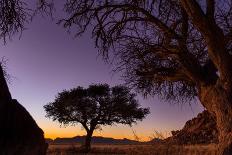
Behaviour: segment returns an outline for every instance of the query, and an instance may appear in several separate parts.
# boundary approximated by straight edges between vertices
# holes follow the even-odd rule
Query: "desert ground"
[[[92,146],[91,152],[87,154],[90,155],[216,155],[217,153],[217,145],[215,144],[203,145],[177,145],[159,144],[139,145],[98,145],[96,144]],[[48,150],[47,155],[83,155],[85,154],[78,152],[80,151],[79,146],[80,148],[80,145],[68,144],[64,145],[49,145],[49,149]]]

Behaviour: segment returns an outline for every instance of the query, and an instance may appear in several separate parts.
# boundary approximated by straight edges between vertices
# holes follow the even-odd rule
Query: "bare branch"
[[[209,20],[211,23],[215,22],[214,18],[215,12],[215,0],[206,0],[207,6],[206,11],[206,15]]]
[[[203,84],[215,84],[215,81],[223,79],[222,77],[231,77],[228,70],[232,70],[229,66],[232,66],[230,59],[232,51],[232,41],[230,41],[230,32],[232,28],[231,24],[232,4],[228,1],[227,6],[221,7],[219,2],[214,0],[213,1],[207,0],[203,1],[191,0],[172,1],[168,0],[156,1],[133,1],[135,0],[103,1],[92,0],[72,1],[67,0],[65,8],[68,18],[61,22],[66,28],[73,28],[74,24],[78,35],[87,30],[87,27],[93,27],[92,35],[98,48],[103,57],[108,60],[112,57],[107,54],[111,51],[113,54],[112,63],[116,65],[116,70],[123,71],[126,78],[134,85],[139,84],[136,86],[150,89],[153,85],[155,90],[164,90],[172,94],[172,88],[178,90],[178,94],[189,93],[191,90],[194,95],[197,86]],[[174,72],[163,71],[161,75],[157,68],[165,68],[173,70]],[[136,74],[136,70],[145,74]],[[181,70],[181,74],[177,73],[176,70]],[[216,76],[219,71],[220,77]],[[149,72],[149,76],[144,75]],[[232,81],[228,79],[223,81]],[[180,87],[176,86],[180,83]]]
[[[193,22],[201,32],[206,34],[210,30],[206,30],[209,28],[209,23],[208,23],[205,15],[203,11],[199,5],[195,0],[181,0],[181,3],[183,7],[186,11],[188,15],[192,20]]]

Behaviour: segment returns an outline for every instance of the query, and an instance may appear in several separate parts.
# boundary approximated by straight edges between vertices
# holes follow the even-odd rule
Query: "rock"
[[[22,105],[21,105],[17,102],[18,101],[13,99],[11,103],[5,104],[8,105],[3,108],[3,113],[1,110],[1,121],[0,132],[1,130],[0,139],[0,154],[3,155],[46,155],[47,145],[44,138],[43,132],[38,126],[34,120]]]
[[[198,114],[197,117],[196,117],[191,120],[187,121],[183,129],[170,132],[172,133],[172,137],[167,138],[166,141],[166,142],[178,144],[201,144],[218,143],[218,132],[215,119],[209,112],[205,110],[201,113]]]
[[[20,104],[19,104],[17,100],[11,98],[11,95],[8,88],[1,65],[0,66],[0,155],[46,155],[46,151],[48,146],[44,138],[43,132],[38,126],[34,120],[24,107]]]

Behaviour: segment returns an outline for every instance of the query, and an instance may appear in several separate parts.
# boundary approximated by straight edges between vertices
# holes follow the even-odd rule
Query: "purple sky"
[[[113,67],[104,63],[94,47],[94,43],[89,34],[87,33],[80,38],[73,38],[73,35],[69,35],[62,27],[57,25],[49,19],[38,17],[31,23],[27,26],[29,30],[25,30],[20,40],[16,36],[4,46],[2,41],[0,48],[1,56],[5,56],[8,59],[7,64],[8,72],[11,76],[11,84],[9,85],[13,98],[16,98],[31,114],[39,125],[45,132],[46,137],[54,137],[58,136],[62,137],[80,135],[84,133],[79,126],[73,127],[61,128],[57,122],[53,122],[45,117],[45,113],[42,106],[53,100],[56,94],[64,89],[69,89],[79,85],[84,86],[94,83],[107,83],[111,85],[120,84],[124,82],[117,73],[112,76],[111,69]],[[160,101],[155,98],[151,98],[144,100],[140,97],[139,99],[141,104],[145,107],[149,106],[151,109],[151,114],[144,121],[139,123],[133,127],[138,135],[143,139],[145,139],[152,134],[155,130],[165,132],[175,129],[181,128],[187,120],[198,114],[202,109],[201,105],[193,103],[191,108],[188,104],[184,105],[172,105]],[[95,135],[110,136],[118,138],[125,137],[129,138],[133,137],[132,130],[128,127],[119,125],[121,126],[105,127],[102,132],[97,131]]]

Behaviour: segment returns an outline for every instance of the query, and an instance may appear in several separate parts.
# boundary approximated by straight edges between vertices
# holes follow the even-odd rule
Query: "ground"
[[[102,145],[93,145],[92,147],[92,151],[87,155],[216,155],[217,153],[217,145],[215,144],[201,145],[173,145],[163,144],[131,145],[104,145],[100,144]],[[49,149],[48,150],[47,155],[80,155],[83,153],[79,153],[79,149],[80,145],[68,144],[64,145],[49,145]]]

